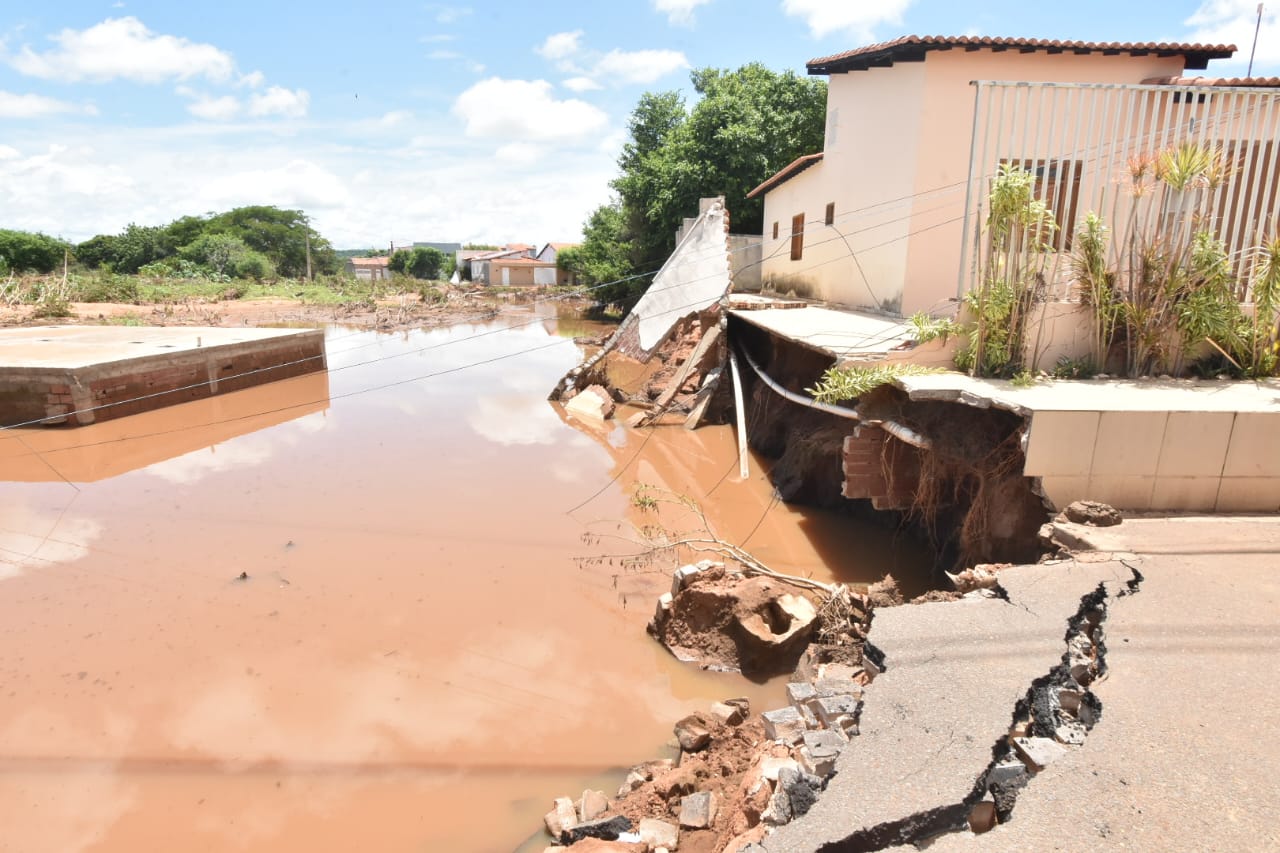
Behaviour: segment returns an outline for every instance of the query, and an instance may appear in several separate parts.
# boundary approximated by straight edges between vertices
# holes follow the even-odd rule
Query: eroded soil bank
[[[331,371],[77,430],[0,433],[0,819],[5,844],[17,850],[261,849],[508,850],[527,840],[555,795],[584,788],[616,789],[627,766],[662,753],[673,721],[727,696],[748,696],[758,708],[777,702],[783,687],[682,666],[643,632],[656,592],[670,584],[669,566],[652,574],[620,567],[635,545],[618,539],[638,517],[629,497],[638,481],[698,499],[720,532],[780,570],[853,582],[877,580],[888,570],[909,583],[926,557],[886,532],[828,512],[778,503],[759,464],[739,483],[730,429],[631,431],[620,425],[579,430],[543,399],[547,388],[583,355],[571,337],[590,330],[545,308],[473,324],[384,335],[333,327],[327,341]]]

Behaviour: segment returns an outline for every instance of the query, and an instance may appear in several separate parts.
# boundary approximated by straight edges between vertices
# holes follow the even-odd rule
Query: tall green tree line
[[[697,99],[690,109],[679,92],[644,93],[633,111],[628,124],[629,138],[618,161],[620,175],[610,183],[617,199],[593,211],[584,226],[584,244],[560,253],[560,266],[576,273],[580,281],[593,286],[659,267],[674,248],[675,232],[685,217],[696,214],[699,198],[724,195],[735,233],[762,234],[763,200],[745,198],[749,191],[797,157],[822,150],[825,119],[826,83],[790,72],[775,72],[756,62],[734,70],[707,68],[692,71],[691,80]],[[602,288],[596,293],[601,302],[631,303],[644,291],[648,278]]]

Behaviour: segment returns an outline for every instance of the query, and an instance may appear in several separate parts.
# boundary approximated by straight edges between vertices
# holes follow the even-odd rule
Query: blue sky
[[[359,4],[326,0],[160,0],[9,2],[0,7],[0,226],[40,230],[78,240],[134,222],[157,225],[181,215],[261,202],[303,208],[339,248],[429,239],[540,242],[576,239],[589,210],[606,199],[629,111],[644,90],[687,89],[690,67],[736,67],[751,60],[802,73],[807,59],[906,34],[971,34],[1124,41],[1207,41],[1239,44],[1240,61],[1213,64],[1208,74],[1242,75],[1253,32],[1256,0],[1079,1],[1050,15],[1028,2],[929,0],[538,0],[532,2],[375,0]],[[1266,10],[1254,74],[1280,75],[1280,0]]]

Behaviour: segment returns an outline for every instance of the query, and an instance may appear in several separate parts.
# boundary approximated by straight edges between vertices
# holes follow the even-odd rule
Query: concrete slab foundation
[[[191,327],[108,327],[52,326],[0,330],[0,426],[31,425],[84,425],[327,369],[322,330]]]

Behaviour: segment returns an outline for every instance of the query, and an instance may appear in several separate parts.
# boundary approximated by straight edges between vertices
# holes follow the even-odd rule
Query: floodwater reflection
[[[333,328],[328,341],[330,371],[216,398],[222,411],[195,403],[78,430],[22,434],[39,457],[7,434],[0,439],[0,526],[25,538],[0,542],[21,555],[43,540],[39,561],[0,575],[0,824],[4,845],[22,851],[181,849],[303,851],[338,849],[487,851],[512,849],[537,830],[552,797],[617,781],[618,769],[660,753],[674,719],[726,696],[747,695],[757,706],[779,700],[781,686],[690,670],[652,643],[642,631],[660,575],[626,574],[579,558],[626,552],[583,543],[583,532],[634,518],[628,496],[637,481],[658,482],[701,499],[727,536],[744,536],[757,524],[750,546],[773,564],[816,572],[845,545],[825,529],[848,519],[818,519],[806,537],[785,507],[771,507],[767,482],[721,477],[734,462],[729,429],[642,435],[612,423],[599,441],[564,422],[545,392],[582,354],[572,340],[552,335],[534,313],[486,323],[388,336]],[[883,547],[854,541],[840,559],[849,565]]]

